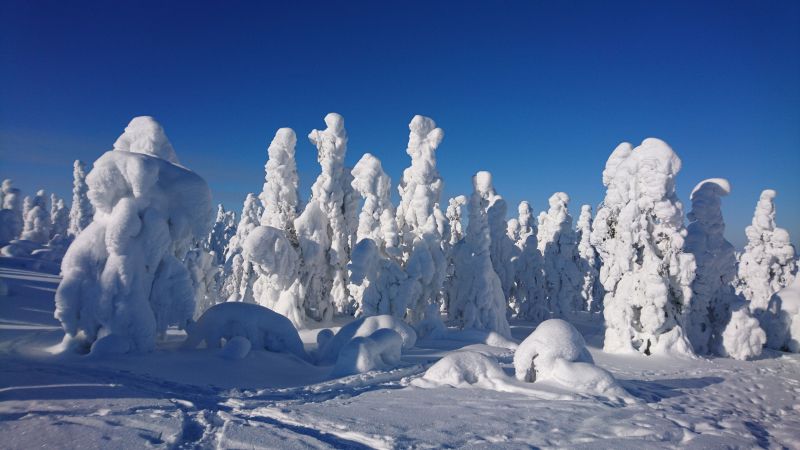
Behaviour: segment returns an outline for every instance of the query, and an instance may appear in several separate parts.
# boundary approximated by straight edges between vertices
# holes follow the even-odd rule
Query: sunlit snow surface
[[[54,292],[58,279],[52,267],[20,259],[0,258],[0,275],[9,292],[0,301],[0,446],[10,449],[51,448],[395,448],[467,447],[516,448],[542,447],[595,448],[645,448],[800,447],[800,356],[767,351],[756,361],[747,362],[724,359],[674,359],[604,354],[601,349],[602,330],[596,325],[578,324],[597,366],[608,369],[638,402],[627,405],[562,391],[543,382],[532,384],[528,392],[501,392],[479,388],[417,388],[409,384],[446,353],[469,344],[461,340],[417,341],[417,347],[404,354],[402,367],[331,380],[332,366],[313,366],[287,355],[254,350],[242,360],[223,359],[217,350],[178,350],[182,335],[177,334],[151,354],[107,357],[53,356],[46,349],[60,341],[63,333],[52,315]],[[506,374],[513,377],[512,350],[478,344],[469,349],[496,357]],[[519,342],[531,332],[531,325],[512,322],[512,335]],[[307,351],[315,350],[316,332],[302,331]]]

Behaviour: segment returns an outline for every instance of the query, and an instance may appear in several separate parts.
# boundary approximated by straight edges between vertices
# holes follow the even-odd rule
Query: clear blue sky
[[[364,151],[377,155],[396,183],[406,165],[407,124],[414,114],[430,115],[446,132],[437,156],[448,196],[470,192],[470,176],[479,169],[493,172],[497,189],[512,205],[527,198],[539,212],[554,191],[567,191],[572,198],[571,210],[576,216],[581,203],[599,204],[604,193],[600,175],[606,158],[617,143],[657,136],[670,143],[685,163],[677,184],[683,201],[698,181],[711,177],[727,177],[734,191],[724,204],[729,240],[740,246],[761,189],[777,189],[778,223],[789,230],[797,246],[800,228],[800,1],[651,2],[499,1],[480,2],[266,2],[2,1],[0,5],[0,178],[12,177],[27,194],[39,187],[67,196],[70,188],[72,159],[94,160],[112,144],[132,116],[154,115],[164,126],[183,163],[208,179],[216,200],[238,211],[246,191],[260,192],[267,145],[278,127],[290,126],[298,132],[298,163],[305,197],[318,171],[315,149],[304,137],[331,111],[342,113],[351,139],[346,163],[353,165]]]

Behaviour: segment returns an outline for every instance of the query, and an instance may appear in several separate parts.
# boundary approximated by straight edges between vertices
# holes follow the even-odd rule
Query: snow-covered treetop
[[[289,128],[280,128],[276,133],[274,138],[268,148],[268,160],[265,166],[265,181],[260,198],[264,206],[264,211],[261,218],[261,225],[268,226],[287,231],[294,228],[293,223],[297,216],[298,198],[298,178],[295,157],[296,136],[294,131]]]
[[[695,227],[702,229],[703,234],[717,236],[721,238],[725,227],[721,209],[721,197],[726,196],[731,192],[731,187],[728,180],[720,178],[712,178],[700,182],[693,190],[690,197],[692,204],[692,209],[687,216],[690,222],[696,223]]]
[[[401,198],[401,202],[397,211],[398,223],[404,234],[409,231],[417,235],[421,235],[435,224],[435,205],[438,204],[443,186],[443,182],[436,167],[435,152],[443,138],[444,133],[431,118],[416,115],[409,124],[410,129],[408,146],[406,152],[411,158],[411,166],[404,170],[402,181],[398,188]],[[409,242],[413,236],[408,237]]]
[[[462,221],[463,215],[463,209],[467,202],[467,197],[463,195],[460,195],[453,198],[449,199],[446,215],[449,223],[450,233],[449,245],[454,245],[460,241],[464,236],[464,229]]]
[[[548,244],[553,242],[558,238],[566,240],[572,236],[562,236],[562,234],[571,233],[572,219],[568,212],[569,195],[563,192],[556,192],[548,199],[549,209],[540,213],[538,221],[539,228],[537,237],[538,241],[539,250],[544,253]]]
[[[318,160],[322,168],[322,172],[312,186],[312,197],[323,203],[330,201],[329,196],[338,190],[333,185],[340,180],[330,178],[332,177],[341,176],[348,140],[343,117],[336,113],[330,113],[323,119],[328,127],[324,130],[312,130],[308,136],[311,143],[318,148]]]
[[[383,213],[386,211],[395,212],[390,198],[391,179],[383,170],[380,160],[369,153],[365,153],[351,172],[353,177],[352,186],[361,196],[364,200],[364,205],[359,216],[358,228],[356,236],[356,241],[366,238],[372,238],[380,246],[384,239],[383,232],[384,227],[391,229],[395,217]]]
[[[121,136],[114,142],[113,150],[125,151],[144,154],[166,160],[174,164],[179,164],[177,156],[161,125],[152,117],[147,116],[142,116],[133,118]]]

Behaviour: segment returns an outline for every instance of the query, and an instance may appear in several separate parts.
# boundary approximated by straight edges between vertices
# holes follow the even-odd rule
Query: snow
[[[217,349],[180,350],[176,346],[183,338],[179,333],[150,353],[114,358],[88,359],[71,355],[52,356],[42,350],[59,342],[63,333],[52,316],[53,292],[59,280],[56,275],[24,269],[25,260],[0,257],[0,278],[10,291],[0,304],[0,429],[4,448],[37,448],[69,439],[88,447],[316,448],[476,447],[643,448],[795,448],[800,440],[800,391],[800,356],[766,350],[760,359],[745,362],[724,358],[688,360],[668,357],[608,354],[601,350],[603,328],[593,321],[579,324],[595,363],[611,372],[623,388],[639,400],[629,404],[611,402],[595,396],[565,391],[553,382],[522,383],[514,380],[510,351],[486,346],[466,348],[501,366],[509,388],[453,389],[445,386],[422,389],[414,386],[435,363],[464,346],[454,341],[436,341],[448,347],[416,347],[403,353],[399,368],[330,380],[331,366],[315,367],[287,354],[253,350],[243,359],[224,360]],[[531,323],[514,321],[511,332],[519,339],[531,333]]]
[[[499,390],[497,385],[506,382],[507,376],[496,360],[491,357],[475,351],[457,351],[447,355],[429,368],[422,377],[413,380],[412,386],[427,388],[446,386],[457,388],[472,387],[480,387],[486,389]]]
[[[235,337],[245,337],[255,349],[265,349],[269,351],[291,354],[303,360],[309,359],[302,342],[296,329],[287,318],[267,308],[253,304],[238,302],[224,302],[209,308],[196,322],[189,325],[187,329],[187,338],[184,344],[184,348],[195,348],[203,343],[209,348],[222,348],[222,339],[228,341]]]
[[[759,321],[752,316],[746,308],[741,308],[732,312],[730,319],[722,334],[722,343],[725,353],[729,356],[736,359],[743,360],[751,359],[760,355],[764,346],[767,342],[767,338],[766,334],[759,325]]]
[[[767,332],[767,347],[774,349],[800,353],[800,277],[795,277],[795,281],[772,296],[768,309],[760,313],[759,319]]]
[[[94,211],[88,197],[88,186],[86,183],[86,166],[81,160],[75,160],[73,164],[73,191],[72,202],[69,214],[69,235],[76,236],[91,223]]]
[[[569,196],[563,192],[556,192],[548,199],[549,209],[540,213],[538,221],[538,248],[543,254],[547,296],[549,304],[549,311],[559,317],[572,317],[576,311],[580,311],[585,309],[582,296],[584,280],[581,269],[578,245],[572,223],[572,218],[568,211]]]
[[[405,350],[412,348],[416,344],[417,338],[417,334],[413,328],[401,320],[389,315],[379,315],[356,319],[340,329],[332,338],[322,340],[325,345],[321,346],[318,353],[318,359],[320,363],[327,364],[333,363],[338,357],[344,347],[355,338],[368,336],[381,329],[390,329],[394,331],[401,337],[402,343],[402,348]]]
[[[392,329],[382,328],[377,330],[368,336],[356,337],[349,341],[340,351],[332,372],[332,376],[339,377],[372,371],[379,369],[391,369],[399,363],[403,346],[403,340],[399,333]]]

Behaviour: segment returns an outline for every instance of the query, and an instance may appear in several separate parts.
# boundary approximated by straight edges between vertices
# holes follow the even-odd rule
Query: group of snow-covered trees
[[[68,212],[63,201],[52,196],[49,211],[44,191],[24,201],[8,180],[3,183],[0,240],[7,247],[24,242],[73,242],[64,257],[56,313],[66,331],[65,346],[82,349],[147,350],[169,326],[185,326],[217,302],[240,301],[260,304],[285,316],[298,328],[329,322],[335,316],[391,315],[412,324],[422,336],[449,326],[495,332],[510,338],[509,318],[539,322],[554,317],[570,320],[599,320],[602,312],[606,327],[605,350],[615,352],[714,354],[742,359],[757,357],[764,345],[783,349],[788,331],[775,331],[779,307],[770,299],[796,277],[796,257],[787,232],[775,225],[774,191],[764,190],[747,233],[748,245],[740,256],[725,239],[721,200],[731,189],[726,179],[702,180],[691,194],[691,210],[686,218],[674,184],[682,162],[665,142],[650,137],[636,147],[623,142],[610,155],[602,177],[607,192],[593,219],[590,205],[582,205],[576,223],[569,211],[569,195],[555,192],[537,219],[530,202],[522,201],[510,219],[507,202],[495,190],[490,172],[479,171],[473,176],[473,193],[442,201],[443,181],[437,169],[436,151],[445,135],[432,119],[416,115],[410,123],[407,150],[410,160],[397,187],[400,203],[392,203],[393,184],[376,156],[365,153],[352,168],[345,166],[348,136],[342,116],[332,113],[324,117],[325,129],[311,131],[307,139],[316,147],[320,170],[307,201],[301,200],[295,155],[298,138],[292,129],[280,128],[269,145],[262,192],[247,195],[239,216],[219,205],[213,218],[208,187],[201,178],[181,165],[161,126],[150,117],[134,118],[109,152],[99,158],[90,173],[76,160],[72,207]]]
[[[92,220],[94,212],[93,207],[88,197],[88,189],[85,179],[86,175],[84,163],[75,160],[74,167],[73,197],[71,207],[67,208],[65,201],[54,194],[46,195],[45,191],[40,190],[33,196],[22,197],[21,191],[13,186],[13,181],[9,179],[4,180],[0,192],[0,244],[3,248],[3,254],[7,256],[26,256],[38,250],[51,250],[61,256],[69,244]]]

